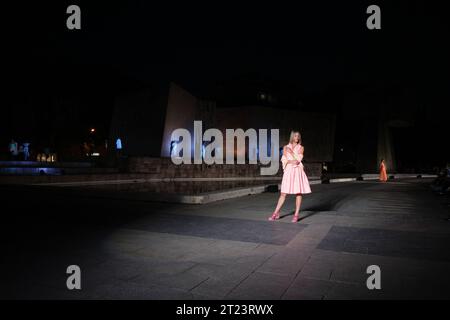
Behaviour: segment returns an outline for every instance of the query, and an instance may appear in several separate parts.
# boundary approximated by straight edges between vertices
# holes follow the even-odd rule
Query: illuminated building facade
[[[182,87],[172,82],[166,86],[146,90],[133,95],[119,98],[116,102],[111,125],[110,141],[114,141],[119,137],[122,141],[123,154],[130,157],[156,157],[169,158],[173,149],[176,145],[171,139],[171,134],[175,129],[184,128],[190,132],[193,140],[193,126],[195,120],[201,120],[203,125],[203,131],[209,128],[217,128],[223,132],[227,129],[235,129],[240,128],[244,130],[251,128],[256,129],[280,129],[280,150],[288,142],[290,131],[296,129],[301,131],[303,141],[307,149],[305,160],[316,174],[320,174],[322,163],[332,161],[334,142],[335,118],[334,114],[324,113],[301,112],[296,108],[284,108],[276,107],[277,99],[268,92],[254,90],[255,104],[244,105],[240,103],[230,106],[219,106],[217,102],[208,97],[207,99],[198,98]],[[224,103],[218,94],[218,100]],[[195,141],[191,141],[192,149]]]

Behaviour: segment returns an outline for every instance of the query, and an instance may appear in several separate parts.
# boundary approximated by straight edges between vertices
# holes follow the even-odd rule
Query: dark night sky
[[[209,82],[253,71],[275,78],[296,80],[308,87],[321,89],[326,85],[371,82],[411,82],[418,84],[429,84],[430,78],[446,78],[449,70],[447,37],[448,25],[444,9],[436,5],[425,5],[423,1],[400,1],[380,4],[382,11],[382,30],[370,31],[365,27],[367,3],[353,3],[313,1],[294,4],[254,3],[246,5],[226,3],[195,4],[183,2],[164,5],[146,1],[129,1],[96,3],[79,1],[82,11],[82,31],[70,31],[65,28],[67,2],[51,5],[34,4],[31,8],[23,5],[14,12],[17,16],[9,34],[14,45],[13,59],[17,61],[19,55],[23,59],[18,67],[26,66],[25,73],[38,65],[60,71],[72,64],[85,66],[94,74],[97,66],[139,81],[147,81],[160,78],[181,79],[195,83]]]
[[[8,31],[4,40],[7,57],[4,75],[7,80],[6,95],[8,104],[13,107],[18,96],[25,97],[43,93],[61,92],[73,95],[95,96],[89,112],[101,115],[112,105],[110,100],[99,101],[105,96],[112,97],[122,91],[143,87],[154,81],[175,80],[191,88],[210,88],[218,82],[255,74],[279,83],[295,83],[305,93],[345,95],[356,87],[381,88],[405,88],[413,92],[431,108],[448,108],[449,96],[450,53],[448,42],[449,20],[442,4],[430,4],[426,1],[402,1],[376,2],[382,10],[382,30],[369,31],[366,27],[366,7],[373,2],[324,1],[266,2],[208,2],[202,3],[182,2],[122,1],[113,3],[96,1],[59,1],[52,4],[39,2],[21,3],[6,11]],[[74,3],[80,5],[82,12],[82,30],[69,32],[66,27],[66,7]]]

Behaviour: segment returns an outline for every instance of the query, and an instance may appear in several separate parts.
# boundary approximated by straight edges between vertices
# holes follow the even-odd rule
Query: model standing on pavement
[[[382,159],[380,165],[380,173],[379,180],[383,182],[386,182],[388,180],[386,166],[384,160],[385,159]]]
[[[308,179],[304,171],[302,161],[304,153],[304,148],[301,144],[301,134],[297,131],[291,131],[289,143],[283,149],[283,154],[281,160],[284,171],[281,186],[281,193],[275,210],[269,219],[272,221],[280,218],[280,211],[285,201],[287,194],[294,194],[296,197],[296,203],[294,216],[292,222],[296,223],[298,221],[302,198],[303,194],[311,193],[311,190]]]

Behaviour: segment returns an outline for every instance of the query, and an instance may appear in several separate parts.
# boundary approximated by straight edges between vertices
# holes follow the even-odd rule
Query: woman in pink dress
[[[281,159],[284,172],[281,185],[281,193],[275,210],[269,219],[272,221],[280,218],[280,210],[284,203],[287,194],[296,194],[296,206],[294,215],[292,222],[296,223],[298,221],[300,208],[302,199],[302,194],[306,194],[311,193],[311,190],[308,179],[304,171],[302,161],[304,152],[304,148],[301,144],[301,137],[299,131],[291,131],[289,144],[283,148],[283,155]]]

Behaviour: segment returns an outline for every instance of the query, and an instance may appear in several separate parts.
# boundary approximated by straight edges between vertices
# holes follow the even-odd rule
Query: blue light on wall
[[[170,152],[171,156],[176,156],[177,154],[177,147],[178,143],[175,141],[171,141],[170,148]]]
[[[122,142],[120,138],[117,138],[116,143],[116,148],[117,150],[121,150],[122,148]]]

